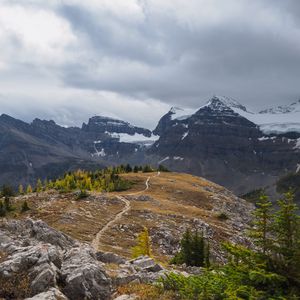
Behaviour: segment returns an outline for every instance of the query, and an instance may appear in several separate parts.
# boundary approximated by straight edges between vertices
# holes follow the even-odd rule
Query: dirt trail
[[[91,244],[94,249],[98,250],[99,243],[101,238],[108,229],[115,223],[122,218],[123,215],[128,212],[131,208],[130,201],[129,201],[125,198],[122,196],[115,196],[121,201],[125,204],[125,205],[122,211],[120,212],[102,228],[96,235]],[[145,183],[145,188],[144,190],[133,193],[127,194],[127,196],[131,196],[141,194],[149,189],[149,183],[151,178],[156,178],[154,177],[160,176],[160,172],[157,172],[156,176],[148,177]]]

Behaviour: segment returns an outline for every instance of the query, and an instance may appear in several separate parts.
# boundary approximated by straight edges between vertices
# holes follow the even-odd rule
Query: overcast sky
[[[160,117],[173,105],[197,108],[207,99],[214,94],[232,97],[253,110],[257,110],[270,106],[289,103],[300,98],[300,0],[294,0],[25,0],[0,0],[0,111],[28,121],[36,117],[52,119],[63,125],[79,125],[93,115],[107,115],[124,119],[138,125],[153,128]]]

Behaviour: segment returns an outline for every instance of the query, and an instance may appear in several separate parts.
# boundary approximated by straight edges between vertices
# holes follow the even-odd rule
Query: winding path
[[[122,196],[116,196],[119,200],[123,202],[125,205],[122,211],[120,212],[102,228],[96,235],[91,244],[94,249],[98,250],[99,243],[101,238],[108,229],[115,223],[122,218],[122,216],[126,213],[131,209],[131,205],[129,201],[125,198]],[[148,177],[145,183],[145,188],[144,190],[133,193],[127,194],[127,196],[131,196],[140,194],[148,190],[149,188],[149,184],[151,177],[149,177]],[[157,175],[153,176],[152,177],[152,178],[159,176],[160,176],[160,172],[157,172]]]

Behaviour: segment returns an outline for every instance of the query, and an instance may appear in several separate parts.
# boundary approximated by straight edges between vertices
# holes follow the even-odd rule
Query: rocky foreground
[[[143,257],[129,261],[112,253],[97,252],[88,244],[81,243],[60,232],[55,230],[42,221],[34,221],[30,219],[21,221],[3,221],[0,226],[0,298],[11,299],[45,299],[50,300],[63,299],[116,299],[115,291],[118,286],[131,282],[142,283],[152,282],[167,272],[151,258]],[[106,265],[118,265],[118,273],[110,277],[106,271]],[[123,294],[120,299],[127,299]]]

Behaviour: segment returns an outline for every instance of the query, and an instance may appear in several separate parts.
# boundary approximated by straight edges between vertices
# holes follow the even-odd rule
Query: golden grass
[[[106,194],[92,193],[87,199],[77,200],[73,193],[59,194],[54,191],[42,193],[38,196],[34,194],[16,198],[15,204],[18,213],[25,197],[31,210],[23,214],[18,214],[17,218],[30,217],[34,219],[42,219],[51,226],[66,233],[80,241],[91,242],[97,233],[101,229],[124,208],[124,203],[114,196],[121,195],[130,200],[131,208],[119,221],[115,223],[105,232],[100,241],[99,248],[104,251],[111,251],[131,258],[131,249],[135,244],[136,236],[145,226],[149,228],[152,237],[163,228],[167,228],[174,237],[178,239],[185,228],[194,226],[194,220],[202,220],[214,228],[215,232],[214,240],[222,240],[235,233],[227,222],[218,218],[218,214],[212,210],[213,206],[212,197],[217,192],[223,191],[223,188],[204,179],[195,176],[169,172],[156,177],[157,173],[137,173],[123,174],[122,176],[134,183],[131,189],[123,192]],[[168,261],[169,256],[161,252],[160,246],[154,241],[153,246],[153,254],[158,260]],[[137,195],[127,195],[141,191],[145,188],[145,181],[151,176],[149,190]],[[139,201],[139,195],[147,195],[151,197],[151,201]],[[222,196],[223,202],[232,201],[230,197]]]
[[[134,295],[136,296],[138,300],[174,300],[179,299],[174,292],[167,291],[163,291],[158,287],[152,285],[146,284],[130,284],[119,287],[117,291],[119,295],[127,294],[130,295]]]

